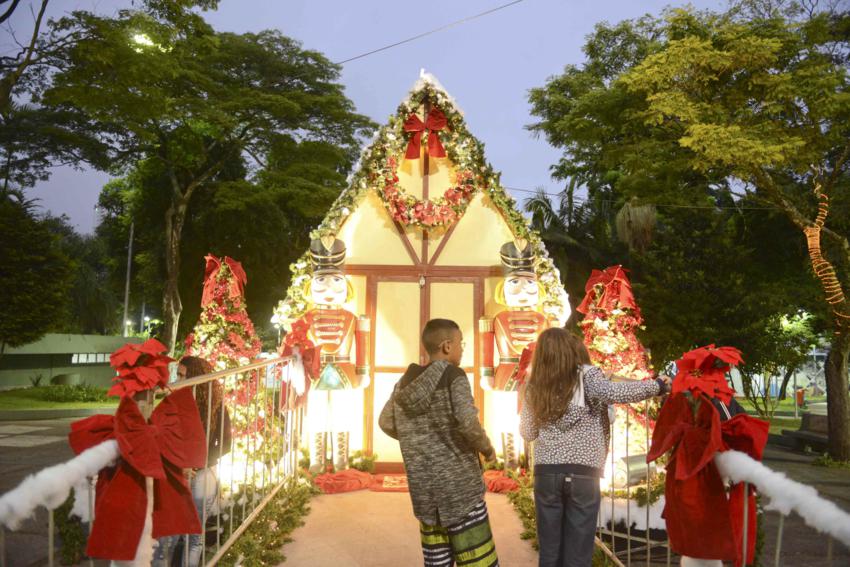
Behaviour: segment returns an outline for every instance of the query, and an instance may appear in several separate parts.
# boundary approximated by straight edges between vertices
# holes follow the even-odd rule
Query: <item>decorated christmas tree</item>
[[[228,257],[219,258],[212,255],[207,255],[201,315],[192,332],[185,338],[186,354],[202,358],[210,362],[215,370],[236,368],[250,363],[261,352],[261,343],[255,332],[254,326],[247,313],[244,293],[247,277],[240,263]],[[266,418],[273,409],[271,400],[256,401],[260,386],[260,374],[256,371],[226,377],[224,385],[224,400],[231,418],[233,441],[232,452],[220,459],[224,469],[234,471],[256,471],[258,467],[252,463],[266,461],[269,455],[263,455],[263,430]],[[244,482],[245,478],[234,478],[237,483]]]
[[[197,356],[206,360],[218,371],[247,364],[261,351],[261,343],[255,332],[253,324],[248,316],[244,296],[244,287],[247,282],[247,277],[240,263],[228,257],[220,258],[207,254],[204,286],[202,298],[202,310],[199,320],[185,341],[187,355]]]
[[[642,323],[641,313],[635,301],[625,269],[617,264],[602,271],[594,269],[585,287],[586,295],[577,310],[585,315],[580,324],[583,329],[585,345],[588,349],[592,363],[602,368],[605,373],[636,380],[646,380],[653,376],[648,354],[635,333]],[[614,486],[622,486],[626,476],[646,469],[636,463],[634,471],[624,471],[624,466],[619,460],[627,455],[632,457],[645,455],[648,448],[648,441],[654,422],[650,417],[658,411],[650,401],[648,416],[646,401],[635,404],[619,404],[615,406],[612,428],[612,454],[615,465]],[[606,477],[610,478],[610,459],[606,469]]]

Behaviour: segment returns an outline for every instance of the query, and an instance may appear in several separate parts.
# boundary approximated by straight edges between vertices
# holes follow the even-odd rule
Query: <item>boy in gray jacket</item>
[[[498,561],[484,501],[484,487],[478,453],[482,453],[487,460],[495,460],[495,451],[478,418],[469,382],[463,370],[459,367],[464,347],[462,334],[456,322],[446,319],[433,319],[426,324],[422,334],[422,343],[429,356],[429,365],[411,364],[394,389],[380,416],[379,425],[386,434],[399,440],[406,471],[414,513],[420,523],[421,540],[425,566],[451,566],[456,562],[465,566],[486,567],[498,566]]]

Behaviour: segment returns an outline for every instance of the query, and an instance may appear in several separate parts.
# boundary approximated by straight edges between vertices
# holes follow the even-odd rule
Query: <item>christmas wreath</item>
[[[475,191],[473,180],[473,174],[469,171],[460,171],[456,173],[454,186],[447,188],[442,197],[434,199],[418,199],[405,192],[398,183],[397,169],[398,165],[395,157],[391,156],[387,159],[386,174],[384,178],[384,184],[380,194],[394,221],[398,222],[404,225],[413,225],[425,228],[450,225],[463,215]]]

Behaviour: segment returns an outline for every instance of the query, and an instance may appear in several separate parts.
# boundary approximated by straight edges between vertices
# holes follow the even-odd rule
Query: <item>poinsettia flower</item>
[[[155,339],[149,339],[141,344],[128,344],[115,351],[110,357],[110,363],[116,370],[118,374],[113,380],[115,384],[110,388],[108,395],[117,395],[122,397],[131,396],[138,392],[144,391],[158,387],[165,387],[169,377],[168,365],[174,360],[163,353],[168,350],[163,344]]]
[[[680,371],[691,372],[698,372],[702,374],[720,373],[723,374],[728,371],[731,367],[743,363],[743,359],[739,350],[733,347],[717,347],[713,344],[689,351],[683,355],[681,359],[675,362]]]
[[[689,392],[693,395],[703,394],[710,398],[717,398],[728,404],[734,394],[734,390],[728,385],[725,375],[731,368],[743,362],[740,351],[733,347],[716,347],[712,344],[685,353],[682,358],[676,361],[678,372],[672,387],[672,393]]]
[[[121,366],[134,366],[140,361],[138,360],[146,355],[155,357],[158,355],[167,351],[167,347],[155,339],[149,339],[142,344],[133,343],[129,343],[118,349],[110,355],[110,365],[117,369]]]

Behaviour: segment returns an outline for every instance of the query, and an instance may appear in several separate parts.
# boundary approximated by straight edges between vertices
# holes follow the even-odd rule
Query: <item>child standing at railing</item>
[[[670,379],[665,376],[645,381],[621,383],[610,382],[599,368],[588,364],[589,358],[582,341],[563,328],[551,328],[540,334],[534,354],[530,378],[521,415],[520,433],[527,442],[534,441],[534,495],[537,523],[540,567],[591,567],[594,537],[600,502],[599,482],[607,453],[609,433],[608,420],[608,404],[634,402],[665,393],[669,390]]]
[[[213,380],[194,387],[194,395],[204,429],[207,433],[207,466],[202,469],[188,469],[184,472],[189,479],[193,497],[203,531],[207,519],[217,507],[219,492],[219,483],[215,473],[215,468],[220,458],[231,450],[232,438],[230,416],[223,402],[223,385],[217,380]],[[185,541],[184,536],[171,536],[160,539],[155,558],[156,565],[181,565],[186,552],[182,548]],[[178,363],[178,380],[184,380],[211,373],[213,369],[206,360],[193,356],[184,356]],[[188,534],[189,550],[189,560],[188,567],[196,567],[200,564],[203,547],[203,534]]]

